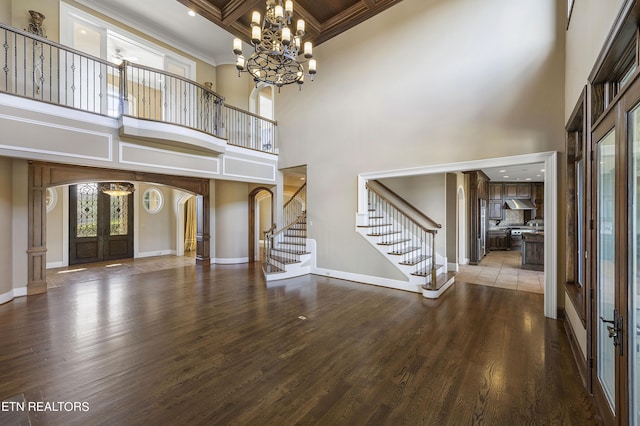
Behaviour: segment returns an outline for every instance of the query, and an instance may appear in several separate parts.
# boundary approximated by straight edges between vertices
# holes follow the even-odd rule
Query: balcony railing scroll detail
[[[275,130],[276,122],[224,104],[224,98],[206,87],[181,76],[164,71],[124,61],[119,65],[51,41],[45,38],[0,23],[0,92],[115,118],[126,115],[141,119],[163,122],[191,128],[221,138],[227,138],[229,144],[275,153]]]

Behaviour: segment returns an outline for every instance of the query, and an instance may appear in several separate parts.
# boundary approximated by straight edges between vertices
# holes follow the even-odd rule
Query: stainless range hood
[[[535,205],[528,199],[506,199],[505,203],[509,209],[518,210],[529,210],[536,209]]]

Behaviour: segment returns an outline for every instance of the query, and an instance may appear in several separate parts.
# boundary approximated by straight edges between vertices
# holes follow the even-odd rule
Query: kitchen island
[[[522,263],[521,268],[525,269],[541,271],[544,270],[544,232],[530,232],[522,234],[523,238],[522,253]]]

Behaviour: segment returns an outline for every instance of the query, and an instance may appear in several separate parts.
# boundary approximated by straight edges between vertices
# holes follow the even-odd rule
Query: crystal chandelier
[[[316,72],[316,60],[312,58],[312,43],[308,41],[302,44],[302,38],[305,34],[305,21],[301,19],[297,20],[295,34],[290,27],[293,13],[293,0],[266,0],[266,12],[261,23],[261,14],[255,10],[252,14],[251,25],[251,41],[254,47],[254,51],[247,60],[242,53],[242,42],[239,38],[235,38],[233,44],[233,51],[236,56],[236,67],[239,72],[246,71],[250,73],[256,83],[263,82],[274,85],[279,88],[288,84],[296,83],[301,86],[304,82],[305,70],[302,63],[307,62],[307,74],[313,79]]]

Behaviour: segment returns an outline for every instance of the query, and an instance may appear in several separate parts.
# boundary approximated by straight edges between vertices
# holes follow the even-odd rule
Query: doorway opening
[[[262,187],[257,187],[249,195],[249,254],[249,262],[257,262],[261,260],[262,247],[264,246],[263,235],[275,224],[273,193],[270,188]]]

